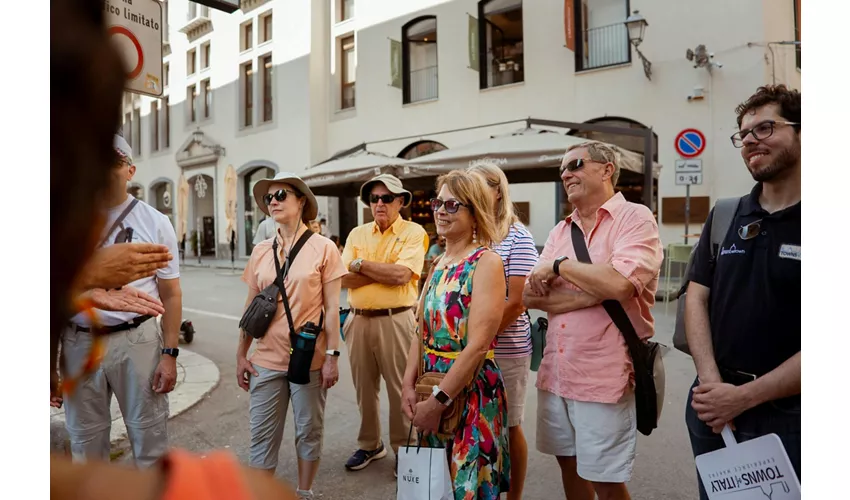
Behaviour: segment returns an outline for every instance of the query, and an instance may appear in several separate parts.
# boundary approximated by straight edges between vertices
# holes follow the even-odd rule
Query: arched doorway
[[[159,211],[168,217],[174,226],[174,209],[175,201],[173,188],[174,184],[171,180],[164,178],[159,178],[152,183],[149,189],[149,196],[150,204]]]
[[[615,145],[623,149],[639,154],[644,155],[644,139],[640,137],[602,132],[572,130],[568,134],[590,140],[604,142]],[[642,204],[644,199],[644,175],[629,170],[621,169],[621,174],[615,190],[622,193],[625,198],[629,201]],[[629,118],[613,116],[615,117],[601,117],[585,121],[584,123],[623,128],[640,129],[649,129],[645,124]],[[561,218],[571,213],[572,208],[567,201],[562,189],[558,189],[558,200]],[[653,161],[658,161],[658,136],[653,131]],[[657,192],[658,188],[657,179],[653,179],[653,200],[657,200]],[[653,202],[652,211],[657,214],[657,203]]]
[[[276,170],[269,166],[253,166],[244,170],[240,176],[241,184],[241,204],[244,208],[243,217],[243,246],[246,256],[250,255],[254,247],[253,240],[259,225],[267,216],[260,209],[256,203],[253,196],[253,186],[260,180],[274,177]]]
[[[211,176],[200,174],[187,179],[190,188],[188,208],[188,229],[187,254],[197,256],[200,249],[200,255],[216,255],[215,218],[215,181]]]
[[[410,220],[419,224],[424,228],[429,235],[429,239],[433,239],[436,234],[436,228],[433,219],[433,215],[430,210],[429,204],[429,200],[437,195],[435,189],[429,189],[425,190],[413,190],[413,200],[408,208],[403,209],[401,214],[405,219]],[[429,140],[421,140],[413,143],[404,148],[397,156],[409,160],[448,149],[446,146],[438,142]]]
[[[144,188],[140,183],[132,182],[128,185],[127,190],[128,194],[130,194],[140,201],[144,201]]]

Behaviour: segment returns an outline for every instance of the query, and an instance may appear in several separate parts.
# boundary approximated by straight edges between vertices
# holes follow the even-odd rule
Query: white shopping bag
[[[728,424],[721,433],[727,448],[697,456],[695,460],[703,485],[710,499],[737,500],[801,500],[801,485],[779,437],[775,434],[770,434],[738,444]]]
[[[399,448],[397,479],[397,500],[452,500],[454,497],[447,456],[445,448],[432,448],[407,446]]]

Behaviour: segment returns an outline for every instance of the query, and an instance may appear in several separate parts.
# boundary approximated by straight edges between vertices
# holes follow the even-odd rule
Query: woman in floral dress
[[[508,447],[507,404],[503,379],[494,357],[495,340],[505,302],[505,278],[501,258],[487,247],[496,239],[492,196],[480,176],[455,170],[437,180],[439,193],[432,203],[438,235],[446,239],[445,254],[435,264],[420,303],[420,312],[423,322],[421,337],[411,345],[403,385],[403,410],[418,431],[425,433],[425,444],[432,447],[446,447],[455,499],[496,499],[509,488],[510,461]],[[461,419],[461,423],[453,435],[436,434],[443,412],[466,387],[475,377]],[[424,370],[447,374],[426,401],[417,402],[415,383],[419,373],[421,345],[424,341]]]

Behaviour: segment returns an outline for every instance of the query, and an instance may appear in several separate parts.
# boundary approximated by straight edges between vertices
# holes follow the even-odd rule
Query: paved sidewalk
[[[169,419],[173,418],[192,407],[215,388],[218,384],[220,377],[219,369],[211,360],[194,352],[181,348],[177,363],[177,383],[175,388],[169,395]],[[127,431],[116,399],[113,397],[111,407],[112,421],[110,440],[113,445],[127,437]],[[51,449],[65,444],[56,443],[57,439],[54,433],[60,433],[64,441],[66,434],[64,428],[65,416],[64,407],[60,409],[50,407],[51,433]]]
[[[225,269],[229,270],[233,268],[240,272],[245,269],[248,262],[248,259],[237,258],[232,264],[230,259],[217,259],[210,257],[202,258],[200,265],[196,256],[181,260],[180,264],[181,266],[197,268],[206,268]]]

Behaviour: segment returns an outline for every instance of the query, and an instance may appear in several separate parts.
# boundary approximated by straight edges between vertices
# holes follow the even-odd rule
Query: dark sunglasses
[[[438,198],[432,198],[430,201],[431,208],[433,212],[437,212],[443,206],[448,214],[456,214],[460,207],[465,206],[469,209],[468,205],[467,205],[456,200],[452,199],[444,201]]]
[[[574,172],[584,167],[587,162],[593,160],[586,160],[581,158],[579,159],[573,160],[569,162],[560,169],[561,174],[565,171]]]
[[[283,202],[287,197],[287,193],[297,194],[293,191],[284,189],[281,189],[275,192],[267,194],[263,196],[263,200],[265,205],[269,206],[274,198],[276,200],[279,202]]]
[[[760,234],[761,230],[761,226],[762,218],[749,224],[742,226],[738,229],[738,233],[739,237],[743,240],[749,240],[754,238]]]
[[[388,204],[392,203],[392,202],[401,195],[389,194],[379,195],[371,194],[369,199],[371,204],[376,204],[380,201],[383,201],[384,204]]]

